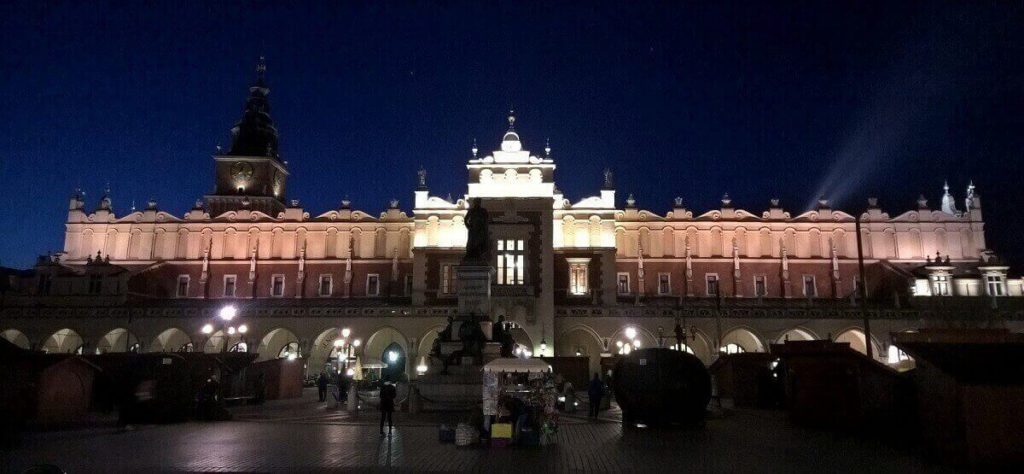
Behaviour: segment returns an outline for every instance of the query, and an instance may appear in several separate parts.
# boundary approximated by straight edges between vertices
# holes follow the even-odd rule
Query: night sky
[[[863,208],[866,196],[875,195],[892,216],[914,207],[921,192],[938,208],[943,180],[948,179],[962,209],[966,182],[973,178],[983,202],[989,246],[1018,265],[1024,262],[1021,180],[1024,176],[1024,12],[1021,2],[764,2],[645,6],[629,3],[488,2],[472,3],[323,2],[311,7],[264,2],[54,2],[26,1],[0,5],[0,266],[27,267],[37,255],[61,248],[68,195],[78,186],[85,190],[88,210],[94,209],[108,181],[118,215],[155,197],[161,208],[180,215],[213,186],[213,151],[230,143],[229,130],[240,115],[258,56],[266,56],[272,113],[281,135],[281,157],[290,163],[288,193],[314,215],[336,208],[348,196],[355,207],[376,215],[393,196],[409,211],[417,168],[425,166],[432,195],[465,193],[465,164],[475,137],[483,153],[497,148],[511,105],[526,148],[540,154],[550,137],[558,185],[572,201],[597,193],[605,166],[615,170],[620,207],[632,191],[640,206],[664,214],[677,194],[699,213],[716,207],[726,191],[738,206],[759,214],[775,196],[794,213],[808,209],[820,193],[851,210]]]

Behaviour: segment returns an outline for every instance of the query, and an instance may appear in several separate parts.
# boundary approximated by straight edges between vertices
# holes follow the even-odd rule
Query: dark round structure
[[[674,423],[698,423],[702,421],[711,395],[711,381],[709,372],[698,358],[685,352],[662,348],[639,349],[619,358],[614,368],[612,383],[616,399],[623,412],[623,422],[628,425],[638,422],[643,422],[649,425]]]

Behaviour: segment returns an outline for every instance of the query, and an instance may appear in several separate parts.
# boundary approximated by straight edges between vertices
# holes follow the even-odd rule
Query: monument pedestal
[[[490,303],[493,269],[484,262],[464,262],[455,268],[458,300],[458,316],[451,321],[451,341],[441,341],[438,346],[439,354],[433,354],[429,359],[428,371],[419,377],[416,382],[420,395],[421,408],[428,410],[462,410],[482,400],[482,365],[500,356],[500,343],[494,342],[484,342],[478,358],[476,354],[467,354],[461,357],[452,356],[468,347],[460,337],[462,324],[472,322],[478,324],[485,337],[489,341],[492,335],[492,324],[490,320]],[[449,365],[445,371],[444,362],[449,360]]]
[[[456,277],[456,284],[458,300],[458,309],[460,317],[471,316],[488,316],[490,312],[491,285],[493,270],[489,265],[483,264],[464,263],[455,267]]]

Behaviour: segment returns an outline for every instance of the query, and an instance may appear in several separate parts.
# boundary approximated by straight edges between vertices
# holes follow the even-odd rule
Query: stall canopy
[[[549,364],[539,359],[500,358],[492,361],[485,365],[483,369],[486,372],[523,373],[534,373],[551,372],[552,368]]]

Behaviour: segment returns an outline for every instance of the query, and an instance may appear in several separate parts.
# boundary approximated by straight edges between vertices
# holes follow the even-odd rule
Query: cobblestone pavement
[[[612,420],[592,421],[578,417],[565,417],[553,446],[537,448],[461,448],[437,442],[437,424],[454,415],[435,414],[417,415],[396,414],[397,428],[390,439],[378,436],[376,413],[368,412],[353,416],[307,399],[272,403],[262,408],[246,407],[236,409],[236,420],[230,422],[143,426],[123,433],[108,429],[29,434],[21,445],[6,452],[0,461],[0,472],[20,472],[34,463],[55,463],[70,472],[235,471],[415,470],[420,471],[554,472],[687,471],[724,472],[929,472],[942,470],[922,463],[919,458],[890,445],[832,433],[812,431],[792,426],[780,412],[738,410],[727,416],[709,420],[704,428],[646,429],[625,429]]]

